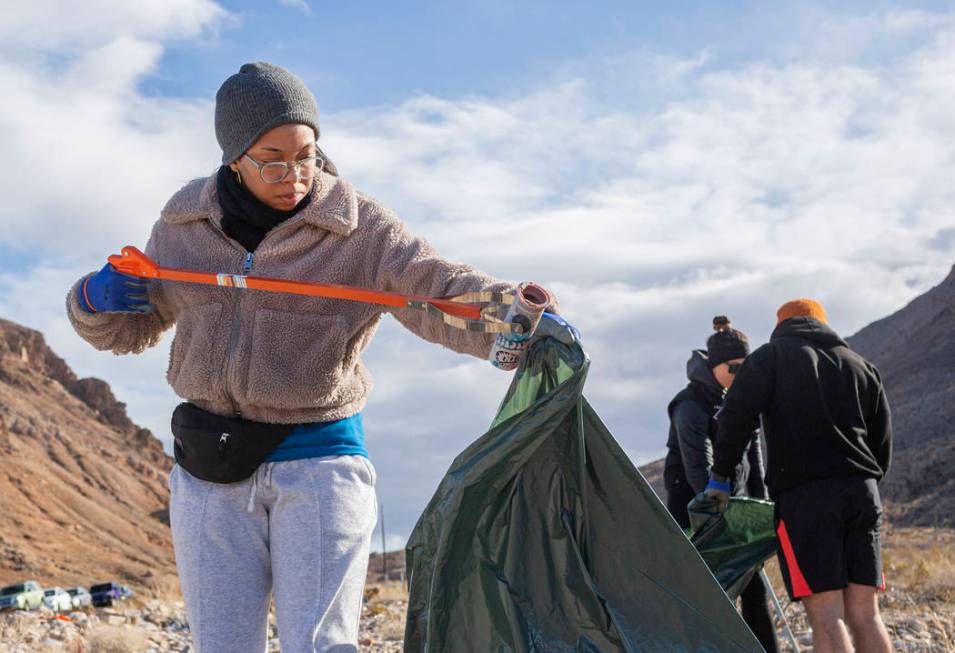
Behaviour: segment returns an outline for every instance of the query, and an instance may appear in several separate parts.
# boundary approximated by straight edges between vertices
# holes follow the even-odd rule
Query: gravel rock
[[[88,653],[91,639],[109,642],[111,647],[99,649],[120,652],[175,653],[194,653],[184,607],[181,601],[173,602],[150,600],[138,606],[119,606],[109,609],[56,615],[48,611],[0,613],[0,651],[7,653]],[[896,590],[896,600],[888,601],[883,613],[895,650],[904,653],[949,653],[955,649],[955,606],[950,603],[906,600],[905,590]],[[382,587],[372,586],[365,592],[358,649],[364,653],[401,653],[407,597],[398,583]],[[811,633],[803,610],[797,605],[787,604],[784,611],[802,652],[811,653]],[[269,627],[268,652],[275,653],[281,651],[273,618]],[[781,651],[792,651],[785,638],[780,633]]]

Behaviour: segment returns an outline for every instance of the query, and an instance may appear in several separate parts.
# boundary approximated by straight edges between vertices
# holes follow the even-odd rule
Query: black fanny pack
[[[218,483],[232,483],[242,481],[250,477],[265,459],[295,428],[295,424],[268,424],[216,415],[189,403],[181,403],[174,411],[172,418],[172,432],[174,436],[174,453],[176,462],[193,476],[206,481]]]

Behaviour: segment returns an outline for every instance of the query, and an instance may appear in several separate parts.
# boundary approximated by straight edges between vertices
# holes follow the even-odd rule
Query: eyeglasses
[[[728,373],[732,375],[736,375],[742,365],[742,362],[736,362],[732,363],[727,363],[727,369]]]
[[[324,167],[324,160],[317,156],[311,156],[292,162],[261,162],[257,161],[247,154],[242,155],[258,168],[262,182],[269,184],[275,184],[284,180],[293,168],[300,177],[307,179],[313,176]]]

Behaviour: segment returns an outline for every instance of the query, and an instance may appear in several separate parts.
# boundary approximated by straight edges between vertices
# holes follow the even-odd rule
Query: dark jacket
[[[881,480],[888,469],[891,452],[891,421],[889,407],[877,369],[856,353],[827,325],[811,318],[792,318],[776,327],[769,342],[752,353],[742,365],[720,413],[713,468],[717,474],[729,476],[740,459],[761,416],[768,450],[768,468],[767,482],[772,497],[791,487],[814,480],[851,476],[859,476]]]
[[[694,495],[703,491],[708,481],[709,469],[713,462],[713,446],[717,433],[716,416],[723,401],[724,390],[716,380],[706,362],[705,352],[694,351],[687,363],[688,385],[673,398],[668,407],[670,426],[664,472],[665,487],[670,493],[678,484],[687,484]],[[734,493],[763,498],[765,494],[762,457],[757,432],[751,434],[745,459],[735,466],[733,477]]]

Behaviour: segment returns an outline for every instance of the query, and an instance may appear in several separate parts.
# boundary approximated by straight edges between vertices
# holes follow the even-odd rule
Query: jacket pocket
[[[255,314],[247,393],[248,399],[253,405],[286,409],[330,409],[350,403],[361,397],[365,387],[343,369],[348,336],[346,332],[347,323],[344,317],[336,315],[308,315],[260,309]]]
[[[170,352],[170,362],[166,378],[177,394],[186,399],[214,400],[221,397],[224,391],[225,355],[229,334],[221,331],[218,323],[223,308],[218,302],[190,306],[182,311],[177,322],[176,333]]]

